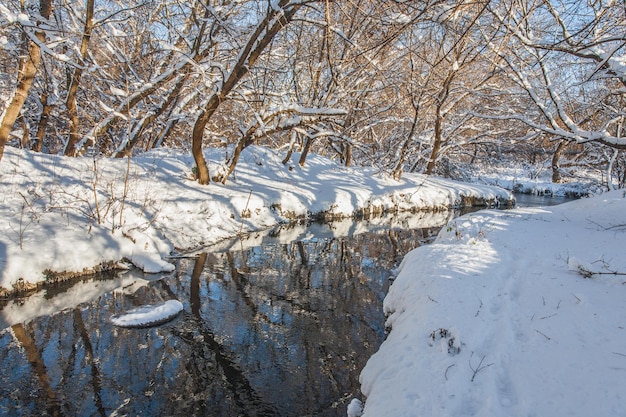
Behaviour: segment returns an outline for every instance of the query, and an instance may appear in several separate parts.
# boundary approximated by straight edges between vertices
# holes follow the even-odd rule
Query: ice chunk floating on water
[[[115,325],[121,327],[146,327],[159,325],[169,321],[176,317],[183,309],[183,304],[177,300],[170,300],[160,303],[142,306],[129,311],[123,314],[118,314],[111,316],[111,322]]]

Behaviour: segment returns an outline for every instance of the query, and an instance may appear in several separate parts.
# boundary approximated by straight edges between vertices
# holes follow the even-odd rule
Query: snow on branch
[[[150,82],[146,82],[138,89],[124,98],[106,117],[101,120],[85,135],[81,141],[76,144],[75,151],[77,153],[83,152],[86,148],[95,144],[97,139],[107,128],[112,123],[117,120],[123,119],[125,114],[139,102],[162,86],[166,82],[167,82],[183,73],[185,68],[191,65],[186,61],[182,61],[178,64],[167,71],[157,76]],[[104,107],[104,103],[100,102],[101,107]]]
[[[553,82],[551,73],[545,60],[545,55],[531,45],[525,45],[523,39],[521,47],[517,50],[510,49],[507,53],[502,52],[490,45],[491,49],[502,62],[496,64],[507,73],[509,77],[519,88],[525,92],[542,116],[544,121],[533,119],[526,113],[514,111],[510,108],[504,108],[500,114],[489,114],[478,112],[471,113],[484,119],[499,120],[517,120],[538,131],[576,143],[596,142],[615,149],[626,149],[626,138],[621,136],[615,128],[623,121],[623,114],[611,115],[605,115],[601,125],[589,129],[573,119],[568,112],[566,103],[557,90],[557,85]],[[520,33],[518,39],[524,36]]]
[[[255,115],[255,122],[242,133],[247,143],[263,136],[282,131],[303,126],[312,121],[335,116],[344,116],[348,114],[346,109],[306,107],[293,103],[288,104],[272,107]],[[338,134],[333,131],[334,136]]]
[[[558,29],[560,38],[550,42],[537,36],[531,30],[527,33],[522,31],[520,21],[511,17],[512,22],[507,20],[504,15],[494,12],[500,21],[524,46],[538,50],[559,52],[593,61],[598,65],[591,75],[602,71],[618,79],[626,88],[626,55],[616,55],[621,50],[626,46],[626,36],[621,28],[613,22],[609,27],[614,27],[613,33],[603,34],[604,27],[612,19],[620,19],[620,16],[611,16],[611,6],[607,4],[601,12],[587,15],[580,13],[574,21],[582,22],[586,17],[590,19],[585,23],[587,30],[582,30],[572,34],[565,19],[549,0],[543,3],[554,20],[554,27]]]
[[[344,109],[317,107],[307,107],[292,103],[287,104],[268,108],[268,110],[261,113],[263,118],[273,117],[280,114],[287,113],[294,113],[303,116],[343,116],[348,114],[348,111]]]
[[[596,130],[587,130],[577,127],[572,131],[563,128],[555,127],[549,127],[536,122],[524,115],[520,114],[514,114],[498,115],[478,113],[474,112],[473,114],[478,117],[494,120],[516,120],[525,124],[534,130],[541,131],[550,135],[564,139],[569,141],[578,143],[597,142],[615,149],[626,149],[626,137],[620,137],[609,134],[606,129]]]

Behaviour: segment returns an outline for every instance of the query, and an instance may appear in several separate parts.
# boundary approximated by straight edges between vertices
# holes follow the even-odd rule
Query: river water
[[[431,241],[443,225],[458,213],[423,213],[357,222],[350,221],[285,227],[252,235],[171,259],[178,266],[173,274],[147,275],[133,270],[112,276],[96,276],[48,289],[23,300],[5,302],[0,311],[0,414],[15,416],[63,415],[68,416],[345,416],[347,403],[359,394],[358,375],[369,357],[378,349],[385,336],[382,302],[399,261],[409,250]],[[175,298],[183,302],[184,310],[175,320],[157,327],[137,329],[118,328],[111,324],[110,317],[137,306]]]

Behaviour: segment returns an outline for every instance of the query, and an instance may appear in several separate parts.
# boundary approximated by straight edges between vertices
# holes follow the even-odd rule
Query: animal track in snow
[[[430,345],[433,346],[436,341],[440,340],[444,340],[445,345],[447,345],[447,352],[453,355],[460,353],[461,347],[461,343],[458,337],[455,336],[452,331],[444,328],[440,328],[431,332],[429,336],[432,342]]]

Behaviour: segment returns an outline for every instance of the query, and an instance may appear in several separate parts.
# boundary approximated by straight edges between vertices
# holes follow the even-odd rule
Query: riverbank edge
[[[466,409],[467,404],[479,404],[475,415],[523,415],[530,409],[538,415],[559,415],[567,395],[578,399],[581,393],[572,376],[584,375],[584,383],[602,393],[625,392],[615,381],[599,384],[608,379],[606,370],[617,368],[595,360],[586,368],[595,370],[593,374],[570,364],[582,363],[590,357],[610,362],[604,352],[623,357],[611,344],[620,346],[622,324],[607,321],[607,317],[625,317],[615,307],[623,298],[624,268],[620,252],[624,238],[626,193],[623,189],[548,207],[520,208],[507,213],[493,211],[458,217],[439,233],[432,244],[417,248],[405,255],[383,304],[388,332],[382,345],[369,359],[360,376],[362,396],[352,398],[352,416],[394,415],[399,416],[428,415],[429,410],[440,410],[445,416]],[[539,398],[543,407],[525,407],[526,402],[498,401],[498,395],[519,392],[515,385],[535,387],[521,369],[532,375],[557,375],[544,380],[553,382],[554,392],[540,389],[524,398]],[[618,395],[607,395],[589,408],[598,409],[599,403],[608,407],[598,414],[613,415],[623,402]],[[502,382],[503,369],[518,380],[506,379],[507,390],[495,390]],[[549,337],[538,328],[538,321],[551,319]],[[572,350],[562,351],[563,345],[579,350],[574,359],[568,357]],[[475,381],[475,375],[493,364],[493,369]],[[538,314],[540,308],[553,309],[553,314]],[[565,294],[571,295],[570,308],[566,307]],[[528,362],[521,362],[513,355],[515,351]],[[487,354],[494,362],[482,364]],[[550,402],[557,392],[561,401]],[[546,300],[557,300],[547,308]],[[570,410],[562,415],[579,415]],[[511,334],[517,343],[509,343]],[[591,329],[587,334],[577,329]],[[580,415],[591,415],[585,409]],[[580,307],[588,309],[581,315]]]
[[[514,204],[514,195],[501,187],[468,183],[438,177],[407,173],[395,180],[374,167],[346,167],[321,155],[309,155],[306,166],[299,166],[296,153],[286,165],[278,152],[260,146],[250,146],[243,152],[237,170],[227,184],[213,183],[209,186],[200,185],[190,177],[194,162],[190,155],[175,149],[156,149],[126,160],[103,158],[69,158],[8,147],[0,167],[0,217],[7,219],[0,227],[0,297],[26,294],[50,282],[54,284],[72,278],[124,267],[125,260],[148,273],[171,272],[175,268],[167,259],[171,254],[210,246],[228,239],[294,222],[376,218],[385,214],[432,211],[439,212],[468,207],[494,207]],[[206,149],[205,156],[215,170],[219,170],[224,157],[222,149]]]
[[[515,199],[513,194],[509,193],[509,198],[505,199],[501,197],[490,198],[482,196],[465,195],[461,194],[461,199],[459,204],[428,206],[415,206],[405,209],[395,206],[390,209],[377,206],[370,206],[359,208],[350,215],[333,213],[332,208],[305,215],[286,217],[287,221],[279,222],[266,228],[271,228],[281,225],[288,225],[304,221],[319,222],[329,222],[334,220],[351,219],[356,221],[376,218],[395,213],[441,212],[475,207],[480,208],[510,208],[515,206]],[[43,280],[33,281],[28,281],[21,277],[16,281],[10,289],[0,286],[0,303],[25,298],[39,291],[56,287],[61,284],[65,285],[83,280],[98,274],[127,270],[133,262],[125,256],[117,260],[106,261],[78,271],[55,271],[48,269],[42,271]],[[215,243],[235,238],[239,236],[259,232],[262,228],[228,236]]]

